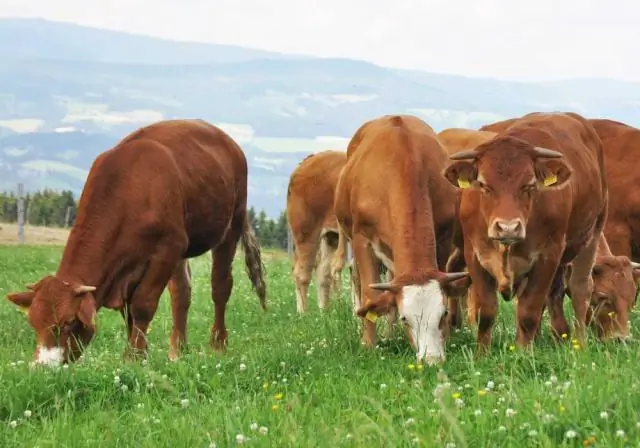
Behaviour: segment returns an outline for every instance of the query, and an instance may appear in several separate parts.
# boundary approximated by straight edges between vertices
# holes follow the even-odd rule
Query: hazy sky
[[[640,81],[640,0],[385,0],[202,0],[0,0],[0,16],[38,17],[176,39],[232,44],[285,52],[364,59],[383,65],[473,76],[487,76],[521,80],[554,79],[570,77],[604,77]]]

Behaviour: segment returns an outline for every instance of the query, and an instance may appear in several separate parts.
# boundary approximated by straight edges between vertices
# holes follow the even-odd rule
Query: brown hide
[[[57,272],[40,280],[28,294],[28,320],[37,333],[36,362],[43,350],[49,357],[55,351],[56,363],[76,359],[83,351],[73,340],[78,335],[84,344],[88,343],[95,330],[94,315],[102,306],[126,312],[130,348],[146,354],[146,332],[157,308],[159,298],[175,269],[182,269],[185,279],[189,273],[180,261],[213,250],[212,293],[215,306],[215,323],[212,329],[212,345],[221,349],[227,341],[224,313],[232,287],[231,264],[238,240],[242,241],[248,273],[264,309],[266,288],[262,276],[259,248],[247,216],[247,164],[243,151],[225,132],[201,120],[167,120],[143,127],[131,133],[113,148],[99,155],[92,165],[78,205],[77,218],[66,244]],[[189,305],[188,298],[173,304],[174,322],[171,351],[175,354],[185,338],[186,316]],[[54,330],[61,331],[60,343],[55,343]],[[16,303],[17,294],[8,297]]]
[[[334,193],[340,171],[346,162],[346,155],[344,151],[329,150],[308,156],[294,170],[290,178],[287,195],[287,217],[294,243],[294,264],[293,273],[296,285],[297,312],[302,313],[307,311],[307,297],[312,269],[316,264],[318,305],[324,310],[328,304],[332,280],[334,289],[338,288],[341,269],[335,273],[330,272],[332,255],[338,248],[338,227],[333,209]],[[346,251],[342,250],[343,258]]]
[[[461,151],[472,149],[494,138],[497,134],[496,132],[486,131],[480,131],[471,129],[459,128],[449,128],[441,131],[438,135],[439,140],[447,150],[449,154],[454,154]]]
[[[438,270],[444,268],[449,249],[452,225],[455,218],[455,191],[440,174],[447,162],[447,153],[438,140],[432,128],[416,117],[403,115],[399,116],[386,116],[366,122],[356,132],[348,147],[347,159],[336,188],[335,211],[341,230],[352,243],[355,267],[360,283],[360,291],[364,304],[357,312],[361,317],[385,314],[396,307],[406,326],[408,336],[420,359],[425,356],[424,349],[411,333],[418,330],[403,314],[403,287],[413,285],[425,285],[431,280],[438,280],[445,286],[451,279],[462,278],[465,274],[448,277]],[[377,285],[374,290],[369,286],[380,281],[377,264],[381,260],[394,275],[390,284]],[[364,322],[363,340],[368,347],[375,345],[375,323],[368,318]],[[444,360],[444,353],[437,355],[435,361]]]
[[[471,298],[472,314],[478,316],[478,342],[481,349],[488,347],[497,310],[496,289],[508,297],[518,291],[518,343],[523,346],[529,343],[538,329],[547,296],[562,298],[562,266],[573,260],[571,284],[574,293],[573,302],[579,324],[579,338],[583,338],[586,304],[592,292],[591,273],[598,241],[606,216],[608,197],[601,141],[587,120],[574,113],[533,113],[516,120],[492,140],[480,146],[471,154],[459,153],[450,157],[454,160],[444,174],[456,186],[461,179],[460,219],[464,238],[464,258],[472,279]],[[550,307],[552,327],[557,334],[568,333],[568,324],[556,299]],[[545,185],[546,178],[552,181],[551,185]]]

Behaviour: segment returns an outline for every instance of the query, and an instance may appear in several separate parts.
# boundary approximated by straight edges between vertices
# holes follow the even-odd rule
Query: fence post
[[[67,228],[68,228],[70,224],[69,223],[71,211],[71,206],[68,206],[66,212],[64,227]]]
[[[25,232],[24,226],[25,228],[24,197],[24,183],[18,183],[18,187],[17,208],[18,232],[18,240],[20,244],[24,244]]]
[[[292,257],[293,253],[293,239],[291,230],[289,225],[287,225],[287,251],[290,258]]]

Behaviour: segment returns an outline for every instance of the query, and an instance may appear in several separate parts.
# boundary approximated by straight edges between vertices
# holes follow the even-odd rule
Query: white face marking
[[[45,365],[49,367],[56,367],[61,365],[63,361],[63,350],[61,347],[57,347],[47,348],[43,346],[38,346],[38,356],[34,363],[36,365],[40,364]]]
[[[403,298],[399,312],[400,316],[405,318],[416,346],[418,362],[424,359],[430,364],[444,361],[445,357],[443,336],[442,331],[439,327],[440,322],[446,310],[444,303],[444,295],[437,280],[431,280],[427,284],[405,286],[402,290]]]

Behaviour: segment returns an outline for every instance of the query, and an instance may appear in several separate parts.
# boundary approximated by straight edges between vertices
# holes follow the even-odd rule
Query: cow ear
[[[396,306],[396,294],[390,291],[385,291],[376,295],[374,298],[370,300],[355,313],[359,316],[366,318],[374,323],[379,316],[387,314],[390,310]]]
[[[12,302],[16,305],[24,309],[28,309],[31,305],[36,293],[35,291],[26,291],[24,292],[10,293],[6,296],[8,300]]]
[[[542,189],[560,189],[566,186],[572,174],[572,170],[565,162],[560,159],[550,159],[540,158],[535,161],[535,173],[539,188]]]
[[[81,302],[77,314],[78,319],[82,322],[85,327],[95,332],[96,328],[96,324],[95,320],[96,314],[96,308],[95,299],[91,296],[87,296],[81,300]]]
[[[464,189],[471,188],[472,184],[477,178],[477,167],[475,161],[460,160],[462,161],[456,161],[452,163],[443,171],[443,175],[451,184],[457,188]]]

